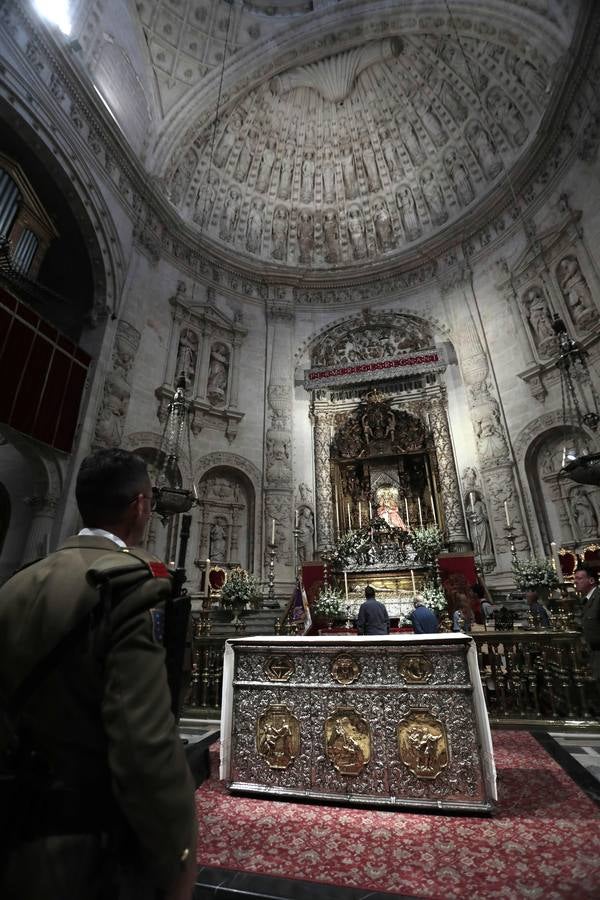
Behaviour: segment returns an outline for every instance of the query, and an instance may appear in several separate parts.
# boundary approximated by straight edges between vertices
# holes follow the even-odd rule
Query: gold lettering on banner
[[[257,753],[263,757],[270,768],[277,769],[286,769],[299,754],[300,746],[300,730],[299,721],[284,704],[273,704],[257,719],[256,738]]]
[[[331,674],[334,680],[339,683],[345,685],[353,683],[360,676],[362,669],[358,661],[351,656],[345,655],[339,655],[333,661],[331,667]]]
[[[351,707],[342,707],[337,709],[326,719],[324,728],[326,752],[335,769],[343,775],[358,775],[371,758],[372,750],[372,741],[370,728],[367,722]]]
[[[434,780],[449,763],[449,749],[445,725],[425,710],[413,710],[400,721],[397,728],[398,749],[401,760],[416,777],[421,779]]]
[[[264,664],[264,672],[268,679],[272,681],[287,681],[295,671],[295,666],[293,661],[289,656],[277,655],[267,658]]]
[[[398,666],[399,671],[406,681],[413,683],[423,683],[428,681],[433,672],[433,663],[429,658],[421,654],[401,655]]]

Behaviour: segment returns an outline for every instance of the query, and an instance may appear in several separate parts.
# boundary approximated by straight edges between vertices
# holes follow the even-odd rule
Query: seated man
[[[437,633],[439,629],[439,625],[438,620],[434,612],[426,606],[419,598],[415,598],[413,602],[415,607],[409,616],[412,622],[414,632],[418,634],[431,633]]]
[[[373,587],[369,585],[365,588],[365,600],[361,605],[359,610],[357,624],[359,635],[385,635],[390,633],[390,627],[389,616],[385,605],[375,599],[375,591]]]
[[[533,623],[543,628],[548,628],[550,625],[550,618],[547,610],[540,602],[538,593],[534,590],[531,590],[526,593],[526,599],[529,606],[529,612],[533,619]]]

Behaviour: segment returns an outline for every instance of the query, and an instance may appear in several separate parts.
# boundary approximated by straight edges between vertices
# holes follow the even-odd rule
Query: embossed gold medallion
[[[372,739],[369,725],[352,707],[340,707],[330,716],[326,719],[324,728],[326,751],[328,757],[337,771],[344,775],[358,775],[371,758],[372,748]]]
[[[264,664],[264,672],[268,679],[272,681],[287,681],[295,671],[295,666],[293,661],[289,656],[281,655],[275,655],[267,658]]]
[[[400,673],[407,682],[414,683],[423,683],[428,681],[433,672],[433,663],[428,657],[422,654],[408,654],[400,656],[398,667]]]
[[[360,675],[362,670],[360,664],[354,657],[347,655],[338,655],[333,661],[331,667],[331,674],[334,680],[339,683],[344,685],[353,683]]]
[[[449,763],[449,752],[447,736],[445,725],[425,710],[413,710],[399,722],[397,729],[398,749],[401,760],[417,778],[434,780]]]
[[[298,755],[300,747],[300,729],[298,720],[285,704],[271,704],[257,720],[256,731],[256,742],[257,752],[263,757],[270,768],[277,769],[286,769]]]

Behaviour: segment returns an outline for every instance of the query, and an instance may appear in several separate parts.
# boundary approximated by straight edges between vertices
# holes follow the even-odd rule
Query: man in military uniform
[[[600,589],[598,585],[598,576],[596,570],[590,566],[579,565],[574,574],[574,581],[575,587],[581,598],[582,633],[591,650],[591,667],[595,680],[600,684]]]
[[[170,576],[163,563],[135,547],[141,540],[151,511],[152,491],[144,460],[121,449],[102,450],[84,460],[77,478],[76,497],[85,527],[54,553],[15,574],[0,590],[0,702],[6,715],[5,733],[18,740],[22,761],[16,765],[18,790],[14,810],[0,810],[0,816],[12,815],[6,858],[0,862],[0,896],[5,900],[109,900],[128,898],[190,900],[195,878],[196,827],[194,786],[171,710],[162,645],[159,639],[160,614],[156,609],[170,594]]]

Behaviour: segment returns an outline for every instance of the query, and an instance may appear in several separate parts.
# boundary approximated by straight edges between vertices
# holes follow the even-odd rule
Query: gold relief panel
[[[263,757],[270,768],[277,769],[286,769],[299,754],[300,746],[300,728],[298,720],[285,704],[271,704],[257,720],[256,731],[256,741],[257,753]]]
[[[372,742],[370,726],[352,707],[342,707],[337,709],[326,719],[324,728],[325,736],[326,754],[336,770],[342,775],[358,775],[369,761],[372,753]]]
[[[295,666],[291,657],[283,655],[276,655],[266,658],[264,665],[264,672],[267,678],[271,681],[288,681],[295,670]]]
[[[431,658],[423,654],[408,654],[400,656],[398,667],[400,673],[407,682],[414,683],[424,683],[429,680],[433,672],[433,662]]]
[[[331,670],[331,674],[334,680],[340,684],[346,685],[352,683],[357,680],[361,673],[362,669],[360,663],[353,657],[349,655],[339,655],[332,661]]]
[[[445,725],[425,710],[413,710],[399,722],[397,729],[398,749],[400,757],[405,766],[418,778],[423,779],[434,780],[449,763],[449,749]]]

